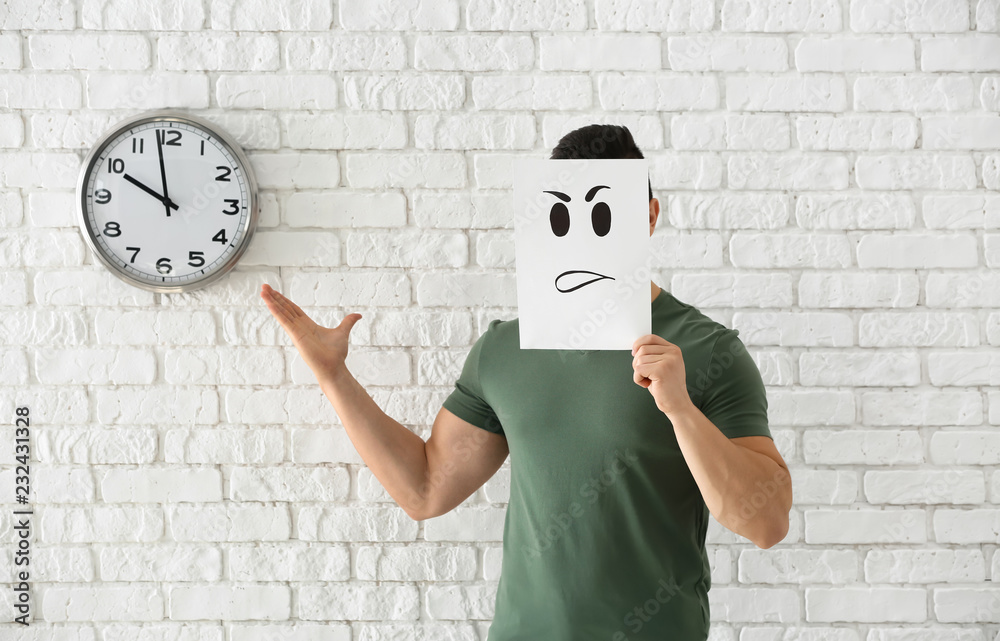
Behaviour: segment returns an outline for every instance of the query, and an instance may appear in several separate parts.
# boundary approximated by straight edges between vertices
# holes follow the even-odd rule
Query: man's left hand
[[[681,349],[676,345],[655,334],[648,334],[634,341],[632,352],[634,358],[632,364],[634,372],[634,382],[650,391],[659,409],[669,416],[691,405],[686,383],[686,373]]]

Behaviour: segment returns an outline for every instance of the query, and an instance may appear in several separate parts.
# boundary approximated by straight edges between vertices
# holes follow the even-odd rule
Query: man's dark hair
[[[644,155],[637,146],[629,129],[623,125],[592,124],[574,130],[562,137],[552,152],[550,159],[643,159]],[[649,185],[649,200],[654,199],[650,180]]]

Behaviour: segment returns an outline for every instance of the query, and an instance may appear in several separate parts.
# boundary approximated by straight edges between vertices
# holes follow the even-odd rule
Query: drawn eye
[[[609,233],[611,225],[611,211],[609,206],[603,202],[599,202],[594,205],[592,212],[592,223],[595,233],[599,236],[603,237]]]
[[[559,237],[565,236],[568,232],[570,222],[568,209],[564,203],[555,203],[552,207],[550,213],[550,223],[553,233]]]

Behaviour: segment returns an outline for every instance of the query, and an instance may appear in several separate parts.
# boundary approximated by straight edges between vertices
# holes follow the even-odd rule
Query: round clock
[[[96,143],[84,161],[77,186],[79,220],[87,242],[100,261],[119,278],[135,286],[160,293],[184,292],[204,287],[232,269],[248,247],[256,227],[258,216],[257,184],[250,165],[241,148],[227,133],[208,121],[173,110],[158,110],[143,113],[119,123]]]

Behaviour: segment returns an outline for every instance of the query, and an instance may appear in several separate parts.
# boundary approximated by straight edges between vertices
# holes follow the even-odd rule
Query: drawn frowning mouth
[[[614,278],[588,270],[569,270],[561,274],[556,278],[555,283],[557,290],[564,293],[573,291],[598,281],[605,279],[615,280]],[[583,281],[576,285],[567,289],[562,289],[559,284],[560,280],[575,274],[587,274],[595,276],[595,278],[591,278]],[[566,280],[576,281],[582,278],[586,279],[586,276],[576,276]]]

